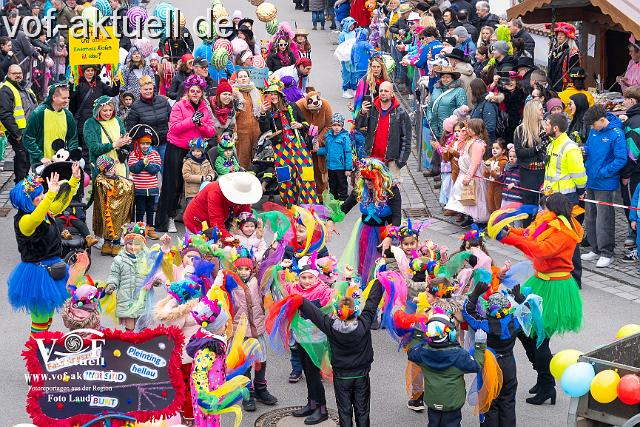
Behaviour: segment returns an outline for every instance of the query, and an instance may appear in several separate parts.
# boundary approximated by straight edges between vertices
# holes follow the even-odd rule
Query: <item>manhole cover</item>
[[[429,211],[425,208],[406,208],[402,209],[405,217],[409,217],[413,219],[422,218],[426,218],[431,216]]]
[[[296,418],[291,416],[292,412],[302,407],[300,406],[296,406],[292,407],[288,407],[275,409],[260,416],[255,423],[255,427],[285,427],[304,426],[304,418]],[[321,427],[338,425],[338,416],[337,411],[331,408],[328,408],[329,420],[317,425]]]

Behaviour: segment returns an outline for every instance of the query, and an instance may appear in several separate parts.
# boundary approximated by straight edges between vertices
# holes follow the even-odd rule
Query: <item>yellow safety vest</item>
[[[582,159],[582,154],[579,147],[564,133],[547,146],[547,153],[549,157],[545,169],[545,173],[544,188],[550,187],[555,192],[559,192],[565,194],[569,194],[577,191],[577,188],[583,188],[586,184],[587,178]],[[577,152],[572,161],[567,154],[575,150]]]
[[[14,107],[14,112],[13,116],[19,129],[23,129],[26,128],[26,124],[27,122],[22,104],[22,100],[19,92],[12,83],[8,85],[6,81],[0,84],[0,88],[6,86],[10,88],[13,93],[15,106]],[[6,132],[6,127],[0,122],[0,132]],[[35,100],[35,95],[33,95],[30,89],[27,89],[27,94],[32,96]]]

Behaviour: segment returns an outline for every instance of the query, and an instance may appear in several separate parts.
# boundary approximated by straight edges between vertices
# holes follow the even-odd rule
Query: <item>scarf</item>
[[[202,164],[205,160],[207,160],[206,156],[203,152],[203,154],[200,158],[196,158],[196,157],[192,155],[191,151],[187,154],[187,158],[191,159],[192,160],[198,164]]]
[[[286,54],[280,51],[278,51],[277,54],[283,66],[289,66],[291,62],[291,59],[287,50]]]
[[[212,104],[215,116],[222,125],[226,124],[229,117],[229,115],[233,108],[232,106],[224,106],[218,107],[217,103],[212,103]]]
[[[249,84],[245,85],[241,85],[237,83],[233,87],[242,93],[248,93],[251,100],[253,113],[256,117],[260,115],[260,109],[261,97],[260,93],[253,82]]]

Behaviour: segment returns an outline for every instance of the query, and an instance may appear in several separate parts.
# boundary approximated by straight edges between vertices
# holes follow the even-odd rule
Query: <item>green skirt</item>
[[[542,303],[543,309],[542,316],[546,337],[550,338],[557,333],[561,335],[567,332],[576,332],[581,329],[583,313],[582,308],[582,300],[578,286],[573,277],[562,280],[544,280],[533,275],[523,284],[523,288],[530,288],[530,293],[538,295],[543,299]]]

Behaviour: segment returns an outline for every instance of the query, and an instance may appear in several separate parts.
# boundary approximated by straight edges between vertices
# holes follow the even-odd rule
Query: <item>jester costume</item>
[[[295,204],[314,204],[319,202],[316,191],[312,158],[306,146],[306,137],[309,127],[297,105],[285,102],[281,82],[271,84],[264,93],[279,97],[280,105],[285,107],[269,111],[259,117],[260,130],[264,133],[270,131],[278,134],[272,137],[276,175],[279,183],[279,191],[282,202],[285,206],[289,207]],[[293,122],[299,123],[304,126],[300,129],[294,129],[290,127]]]
[[[347,213],[358,203],[362,216],[357,222],[342,258],[341,263],[356,266],[363,283],[368,283],[372,278],[372,273],[375,261],[380,255],[378,246],[387,235],[387,225],[399,227],[401,223],[401,197],[398,187],[392,184],[392,177],[387,167],[377,159],[367,158],[362,161],[359,166],[360,176],[355,189],[341,206],[342,212]],[[366,180],[372,183],[372,188],[367,187]]]

